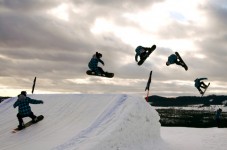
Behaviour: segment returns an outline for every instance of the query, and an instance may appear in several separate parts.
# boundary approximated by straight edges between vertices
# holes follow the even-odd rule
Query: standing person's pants
[[[30,114],[25,116],[24,115],[20,115],[18,112],[17,116],[19,123],[19,125],[22,125],[23,123],[23,119],[22,118],[26,117],[30,117],[33,121],[36,117],[33,113],[32,111]]]

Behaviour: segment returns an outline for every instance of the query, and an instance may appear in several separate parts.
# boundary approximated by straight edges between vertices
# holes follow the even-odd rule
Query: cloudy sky
[[[188,1],[176,0],[85,0],[0,0],[0,96],[15,96],[22,90],[26,90],[30,94],[34,77],[37,77],[35,93],[134,93],[146,95],[145,89],[149,74],[151,70],[153,71],[150,95],[171,96],[185,96],[190,95],[199,96],[199,93],[194,86],[194,79],[198,77],[206,77],[209,79],[205,83],[212,82],[207,94],[227,94],[227,69],[226,65],[227,61],[227,1],[223,0],[188,0]],[[91,76],[86,76],[87,65],[92,56],[97,51],[103,54],[102,60],[105,62],[105,66],[100,65],[106,71],[115,73],[115,77],[111,79]],[[135,61],[135,48],[139,45],[150,47],[155,43],[158,47],[150,56],[142,66],[138,66]],[[188,72],[176,65],[166,66],[165,63],[169,55],[176,51],[179,52],[189,68]]]

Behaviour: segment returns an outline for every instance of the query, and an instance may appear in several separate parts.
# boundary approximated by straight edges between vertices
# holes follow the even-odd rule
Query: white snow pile
[[[62,150],[154,150],[160,150],[169,149],[160,136],[160,125],[159,121],[160,117],[153,107],[152,107],[140,96],[120,94],[53,94],[49,95],[28,95],[28,97],[44,101],[44,104],[30,104],[35,115],[44,115],[44,120],[25,129],[16,133],[10,133],[19,124],[16,115],[19,111],[13,108],[13,105],[17,98],[11,98],[0,103],[0,150]],[[31,118],[24,118],[24,122],[28,122]]]

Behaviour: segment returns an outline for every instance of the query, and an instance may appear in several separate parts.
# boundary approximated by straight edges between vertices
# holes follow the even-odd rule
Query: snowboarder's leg
[[[220,129],[220,118],[217,118],[216,121],[218,129],[219,127]]]
[[[36,117],[32,111],[30,115],[29,113],[29,116],[32,120],[33,123],[36,123],[37,121],[37,115]]]
[[[181,61],[177,60],[176,61],[175,63],[178,65],[182,66],[184,69],[184,65]]]
[[[140,54],[140,60],[144,60],[142,59],[146,58],[146,52],[144,52]]]
[[[207,85],[203,82],[202,81],[200,87],[205,88],[203,89],[207,88]]]
[[[202,93],[203,95],[203,91],[199,88],[201,87],[197,87],[197,88],[201,95]]]
[[[101,67],[97,67],[100,74],[101,72],[102,76],[104,73],[105,75],[105,73]]]
[[[24,123],[22,118],[23,118],[18,112],[17,116],[19,123],[18,128],[22,129],[23,127],[24,129]]]
[[[178,65],[182,66],[182,63],[179,61],[177,59],[175,63]]]

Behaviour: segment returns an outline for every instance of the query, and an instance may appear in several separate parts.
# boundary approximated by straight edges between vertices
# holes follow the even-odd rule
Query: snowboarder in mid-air
[[[98,62],[100,62],[104,67],[104,62],[101,60],[102,54],[98,52],[96,52],[92,57],[89,63],[88,62],[88,66],[90,70],[87,71],[87,74],[90,75],[95,75],[99,76],[108,77],[112,78],[114,75],[113,73],[104,72],[102,68],[98,66]]]
[[[139,63],[137,64],[140,65],[144,64],[143,63],[150,54],[156,49],[156,45],[151,46],[153,47],[148,47],[138,46],[135,50],[136,54],[135,57],[135,61]],[[140,60],[138,61],[138,57],[140,57]]]
[[[18,97],[17,101],[16,101],[13,106],[15,109],[18,105],[18,109],[19,113],[18,112],[17,117],[19,122],[18,129],[23,129],[25,127],[24,124],[23,119],[21,119],[25,117],[29,117],[31,118],[33,123],[36,123],[37,121],[37,116],[35,116],[31,110],[31,106],[30,108],[29,104],[43,104],[43,101],[42,100],[38,100],[32,99],[28,97],[27,98],[27,94],[26,91],[21,91],[21,93]]]
[[[96,73],[94,74],[101,75],[105,74],[105,73],[101,67],[98,67],[98,62],[100,62],[104,67],[104,63],[101,59],[102,55],[103,54],[96,52],[92,57],[88,65],[88,66],[91,70],[92,71]]]
[[[179,54],[176,52],[174,53],[176,54],[172,54],[169,56],[167,61],[166,64],[168,66],[172,64],[175,64],[183,67],[184,68],[186,69],[184,70],[188,70],[188,67],[186,65],[183,61]]]
[[[205,89],[208,88],[208,87],[210,83],[207,85],[201,80],[207,80],[207,78],[198,78],[194,80],[195,83],[195,87],[199,90],[200,94],[204,95],[203,94],[205,93],[201,90],[201,88]]]

